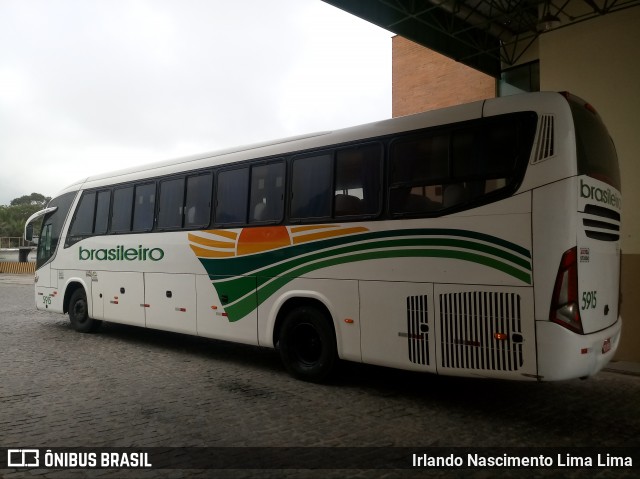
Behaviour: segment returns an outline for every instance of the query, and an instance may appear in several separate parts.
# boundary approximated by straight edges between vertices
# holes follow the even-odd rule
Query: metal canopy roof
[[[541,34],[616,11],[640,5],[640,0],[415,0],[322,0],[388,30],[495,77],[499,77],[502,68],[514,65]]]

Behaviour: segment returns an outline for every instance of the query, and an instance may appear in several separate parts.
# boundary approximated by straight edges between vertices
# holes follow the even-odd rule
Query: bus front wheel
[[[317,309],[312,307],[303,306],[290,311],[284,319],[280,335],[279,346],[280,356],[288,372],[298,379],[313,382],[320,382],[328,377],[337,362],[337,349],[334,331],[326,315]]]
[[[88,333],[96,331],[101,326],[101,321],[89,317],[88,312],[88,305],[85,291],[81,288],[77,288],[72,294],[70,299],[68,312],[71,324],[74,330],[79,332]]]

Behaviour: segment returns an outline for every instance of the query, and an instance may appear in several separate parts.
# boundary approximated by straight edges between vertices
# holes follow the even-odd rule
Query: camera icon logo
[[[8,449],[7,454],[7,459],[8,467],[39,467],[39,456],[40,452],[39,449]]]

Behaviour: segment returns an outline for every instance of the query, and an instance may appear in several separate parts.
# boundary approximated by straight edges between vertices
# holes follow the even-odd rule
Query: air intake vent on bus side
[[[442,358],[441,356],[441,367],[502,371],[516,371],[523,366],[523,337],[521,331],[521,319],[520,296],[513,293],[475,292],[441,294],[439,298]]]
[[[546,114],[541,116],[538,128],[537,141],[535,149],[535,154],[533,160],[533,164],[548,159],[554,155],[554,116]]]
[[[426,294],[417,296],[409,296],[406,301],[407,309],[408,352],[410,361],[417,364],[429,365],[429,344],[428,303]]]
[[[583,224],[586,236],[593,239],[604,241],[619,241],[620,219],[620,214],[613,210],[595,205],[587,204],[584,211]]]

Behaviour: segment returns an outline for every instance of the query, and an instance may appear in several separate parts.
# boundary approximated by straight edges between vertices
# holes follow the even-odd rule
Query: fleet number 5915
[[[597,302],[596,295],[597,291],[587,291],[582,293],[582,303],[581,308],[582,310],[589,309],[595,309]]]

